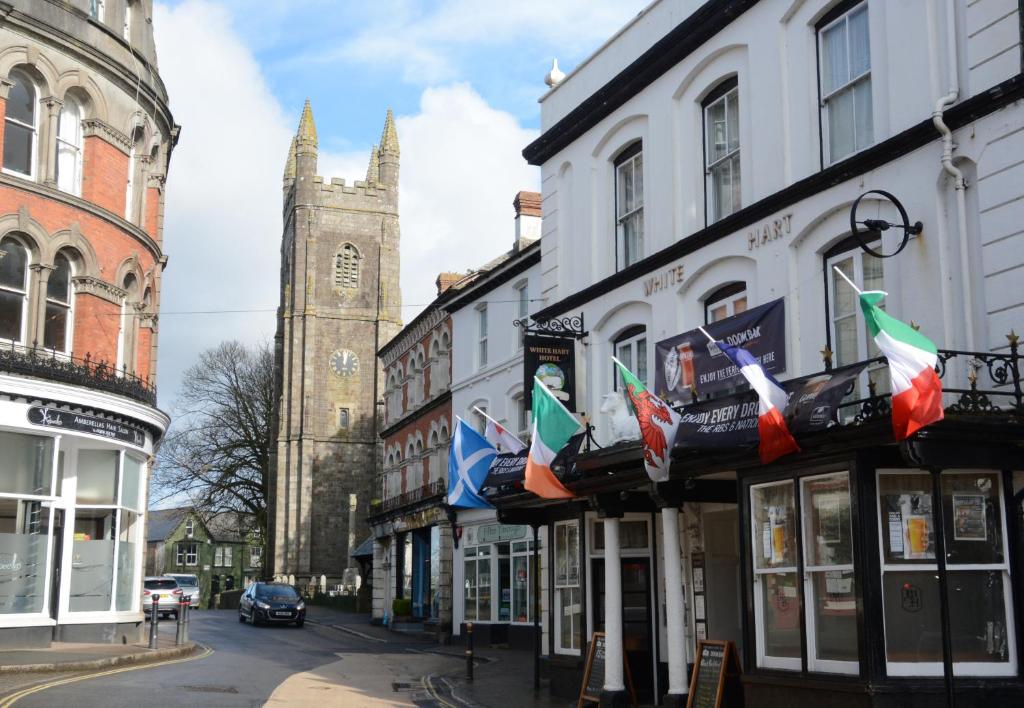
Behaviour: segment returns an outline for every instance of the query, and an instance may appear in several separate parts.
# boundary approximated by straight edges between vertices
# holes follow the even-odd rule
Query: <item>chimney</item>
[[[437,276],[436,283],[438,296],[439,296],[465,277],[464,275],[456,272],[442,272]]]
[[[516,212],[515,223],[515,235],[514,250],[518,251],[524,248],[541,237],[541,193],[526,191],[519,191],[512,202]]]

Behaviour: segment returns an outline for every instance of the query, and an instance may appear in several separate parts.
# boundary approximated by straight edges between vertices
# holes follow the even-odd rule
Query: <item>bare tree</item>
[[[196,363],[185,374],[174,408],[175,420],[158,453],[158,461],[153,474],[154,502],[176,498],[188,498],[192,506],[205,515],[228,511],[239,512],[249,517],[266,539],[268,485],[274,379],[274,354],[267,343],[250,348],[237,341],[228,341],[203,352]]]

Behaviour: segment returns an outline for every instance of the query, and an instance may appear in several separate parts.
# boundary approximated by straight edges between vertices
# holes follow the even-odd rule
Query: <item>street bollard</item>
[[[473,682],[473,623],[469,622],[466,626],[467,633],[466,640],[466,649],[465,653],[466,657],[466,678],[467,682]]]
[[[177,616],[176,636],[175,645],[181,645],[187,642],[187,614],[189,599],[185,597],[179,601]]]
[[[149,642],[149,649],[158,649],[158,636],[159,604],[160,594],[152,594],[152,603],[151,620]]]

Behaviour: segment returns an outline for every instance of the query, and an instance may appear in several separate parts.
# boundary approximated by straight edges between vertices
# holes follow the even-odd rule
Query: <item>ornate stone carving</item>
[[[126,153],[130,153],[131,143],[129,136],[103,121],[97,118],[89,118],[82,121],[84,136],[97,136]]]
[[[76,294],[90,294],[112,303],[120,305],[127,295],[126,291],[114,285],[92,276],[74,276],[72,280],[73,287]]]

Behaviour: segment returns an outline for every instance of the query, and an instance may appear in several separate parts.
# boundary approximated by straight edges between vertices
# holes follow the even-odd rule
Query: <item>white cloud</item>
[[[168,88],[175,119],[183,126],[180,142],[172,157],[167,189],[165,247],[170,258],[161,302],[160,365],[161,406],[171,404],[182,374],[202,350],[232,337],[251,342],[273,336],[279,293],[278,278],[281,225],[281,179],[287,148],[297,116],[287,115],[272,94],[253,55],[237,34],[227,9],[203,0],[189,0],[172,8],[157,4],[154,19],[161,74]],[[491,107],[466,83],[424,90],[418,114],[398,117],[401,160],[402,287],[405,304],[423,304],[434,298],[434,279],[441,270],[463,270],[481,265],[510,247],[513,237],[512,197],[520,189],[537,189],[539,175],[523,161],[520,151],[536,134],[522,128],[512,116]],[[363,178],[370,145],[360,151],[342,154],[320,153],[319,172],[327,177]],[[174,312],[255,309],[260,312],[178,315]],[[419,308],[407,307],[402,313],[408,322]],[[333,117],[319,115],[322,125]]]

